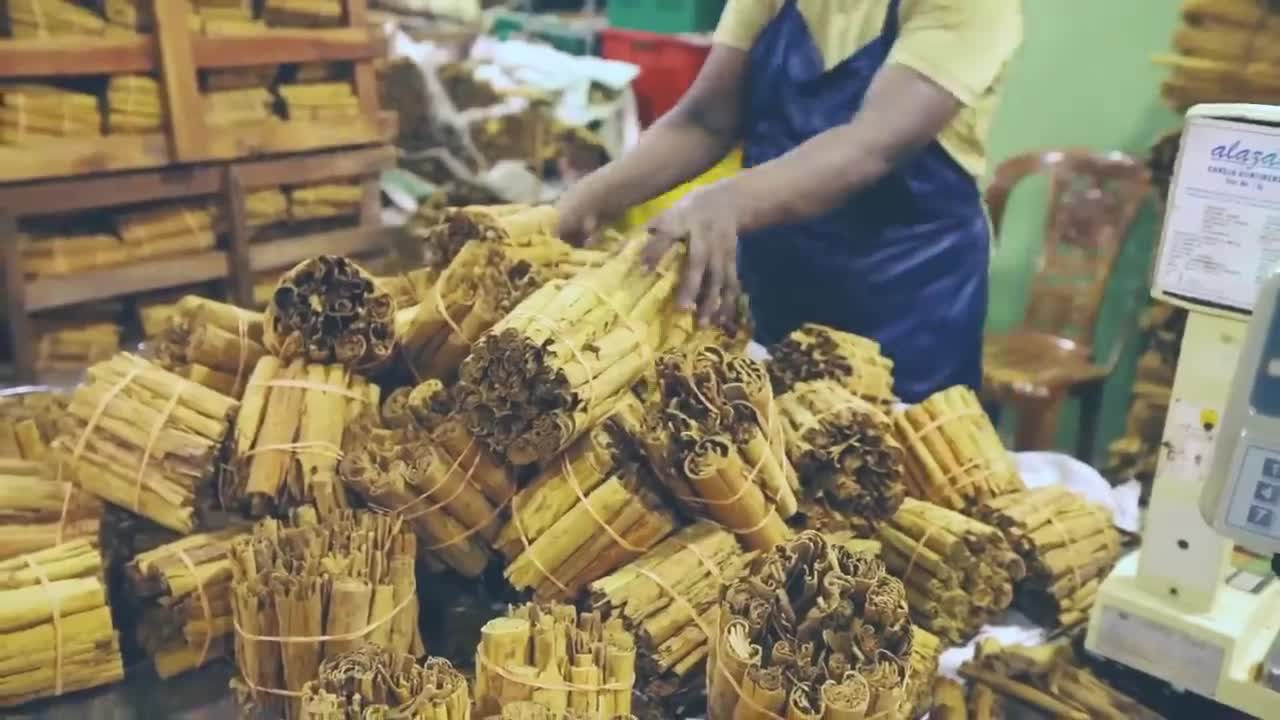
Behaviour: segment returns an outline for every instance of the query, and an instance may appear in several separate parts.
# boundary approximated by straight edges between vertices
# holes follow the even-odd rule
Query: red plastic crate
[[[646,127],[673,107],[691,85],[710,51],[710,43],[684,37],[613,28],[601,30],[599,43],[600,55],[605,58],[629,62],[639,66],[642,70],[632,85],[637,99],[641,123]]]

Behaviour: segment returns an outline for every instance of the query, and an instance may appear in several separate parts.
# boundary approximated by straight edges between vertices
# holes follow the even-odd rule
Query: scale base
[[[1091,652],[1160,679],[1179,689],[1191,691],[1227,706],[1266,720],[1280,720],[1280,691],[1266,684],[1263,662],[1280,630],[1280,583],[1270,582],[1259,592],[1249,592],[1227,585],[1220,587],[1211,612],[1188,615],[1164,599],[1140,588],[1137,579],[1139,553],[1132,553],[1121,560],[1101,586],[1091,617],[1085,647]]]

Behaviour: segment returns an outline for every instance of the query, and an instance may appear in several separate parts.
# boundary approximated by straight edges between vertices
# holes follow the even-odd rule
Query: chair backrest
[[[1096,319],[1116,259],[1139,209],[1150,193],[1149,171],[1136,159],[1120,152],[1100,153],[1087,150],[1052,150],[1016,156],[999,165],[986,194],[995,232],[999,236],[1009,196],[1018,182],[1035,175],[1047,175],[1050,182],[1048,210],[1040,256],[1036,264],[1023,328],[1068,338],[1084,348],[1092,347]]]

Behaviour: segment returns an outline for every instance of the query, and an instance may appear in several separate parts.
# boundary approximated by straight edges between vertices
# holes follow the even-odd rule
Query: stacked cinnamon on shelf
[[[103,121],[98,97],[91,93],[53,84],[30,83],[0,84],[0,145],[33,147],[70,139],[98,138],[103,134]]]

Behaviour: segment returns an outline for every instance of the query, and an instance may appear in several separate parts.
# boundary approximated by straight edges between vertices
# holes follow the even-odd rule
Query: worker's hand
[[[596,193],[591,179],[587,178],[571,186],[560,198],[556,206],[559,216],[558,235],[564,241],[577,247],[594,247],[598,242],[600,233],[607,221],[602,215],[602,203],[596,199]]]
[[[685,267],[677,298],[679,307],[690,310],[697,309],[699,323],[704,325],[714,321],[725,326],[736,318],[738,301],[741,292],[736,265],[740,210],[736,196],[729,184],[722,181],[689,193],[649,225],[650,240],[644,251],[644,262],[652,270],[674,243],[685,240],[689,243]]]

